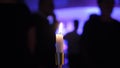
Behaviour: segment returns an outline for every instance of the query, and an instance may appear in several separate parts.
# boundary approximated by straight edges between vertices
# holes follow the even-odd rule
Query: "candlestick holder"
[[[56,53],[55,55],[56,65],[59,67],[57,68],[62,68],[62,66],[64,63],[64,53]]]

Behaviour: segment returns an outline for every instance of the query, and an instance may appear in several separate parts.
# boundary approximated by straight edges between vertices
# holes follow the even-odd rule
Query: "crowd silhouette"
[[[86,51],[88,58],[88,66],[91,68],[96,68],[111,67],[113,66],[114,67],[118,66],[116,60],[120,59],[118,57],[118,53],[120,52],[119,49],[118,50],[120,44],[118,39],[120,38],[120,23],[117,21],[111,18],[111,14],[114,7],[115,1],[113,0],[97,0],[98,5],[101,11],[101,15],[92,14],[90,17],[90,18],[86,23],[84,27],[84,31],[82,37],[83,45],[85,49],[86,47]]]
[[[24,0],[0,0],[0,13],[1,33],[1,44],[0,42],[1,48],[1,63],[5,66],[3,67],[22,68],[57,68],[55,64],[55,35],[56,27],[58,27],[58,23],[56,17],[54,13],[54,7],[53,0],[40,0],[38,13],[36,13],[32,14],[26,5],[25,6]],[[89,20],[85,22],[84,30],[82,35],[78,35],[77,32],[79,22],[78,20],[74,20],[74,27],[75,27],[73,32],[71,32],[64,36],[64,39],[68,41],[68,49],[69,67],[72,68],[98,68],[111,67],[115,67],[113,68],[119,67],[119,57],[120,48],[119,50],[120,40],[119,42],[120,36],[120,22],[117,21],[110,17],[115,4],[115,0],[97,0],[98,6],[99,7],[101,11],[101,15],[94,14],[90,15],[90,16]],[[54,20],[52,25],[50,25],[48,20],[47,19],[48,16],[52,16]]]

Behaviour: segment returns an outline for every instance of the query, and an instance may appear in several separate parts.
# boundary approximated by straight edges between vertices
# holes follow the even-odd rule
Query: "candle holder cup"
[[[55,60],[57,66],[59,67],[57,68],[62,68],[62,66],[64,63],[64,53],[57,53],[55,54],[55,58],[56,62]]]

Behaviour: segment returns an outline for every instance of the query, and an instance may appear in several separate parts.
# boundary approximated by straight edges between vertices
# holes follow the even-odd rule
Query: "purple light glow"
[[[64,61],[65,63],[63,64],[68,64],[68,59],[66,57]]]
[[[100,14],[100,12],[98,8],[94,7],[78,7],[74,8],[68,8],[64,9],[66,8],[62,9],[56,9],[55,12],[56,16],[58,21],[63,21],[63,24],[67,27],[64,28],[65,32],[66,33],[62,33],[65,35],[65,34],[74,30],[73,23],[72,25],[73,21],[73,20],[78,19],[79,21],[79,23],[78,34],[82,34],[83,30],[83,27],[85,22],[89,17],[89,15],[93,13]]]
[[[82,34],[83,30],[83,25],[84,27],[85,21],[87,21],[88,20],[90,15],[94,13],[95,14],[96,14],[100,15],[100,11],[98,7],[78,7],[74,8],[71,8],[57,9],[54,11],[56,15],[58,21],[63,21],[63,25],[67,27],[64,27],[63,31],[64,29],[63,35],[64,33],[64,35],[69,32],[73,30],[74,28],[72,24],[73,22],[73,20],[78,19],[79,21],[79,23],[78,34]],[[111,16],[113,16],[111,17],[117,20],[120,21],[120,12],[119,14],[120,8],[119,7],[115,7]]]
[[[67,42],[68,41],[64,40],[64,53],[67,54],[68,46],[67,47]]]
[[[37,12],[38,10],[38,5],[39,1],[38,3],[39,0],[25,0],[25,2],[32,13],[33,12]]]

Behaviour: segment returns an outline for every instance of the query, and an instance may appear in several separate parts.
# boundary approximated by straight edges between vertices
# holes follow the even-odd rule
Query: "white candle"
[[[63,37],[62,32],[63,24],[61,22],[58,29],[58,33],[56,35],[56,65],[58,65],[58,67],[59,68],[59,67],[62,68],[62,66],[64,63],[64,56],[63,43]]]
[[[63,53],[63,37],[62,32],[63,24],[61,22],[58,29],[58,33],[56,35],[56,52],[59,53]]]
[[[56,52],[58,53],[62,53],[63,51],[63,35],[61,34],[56,34]]]

